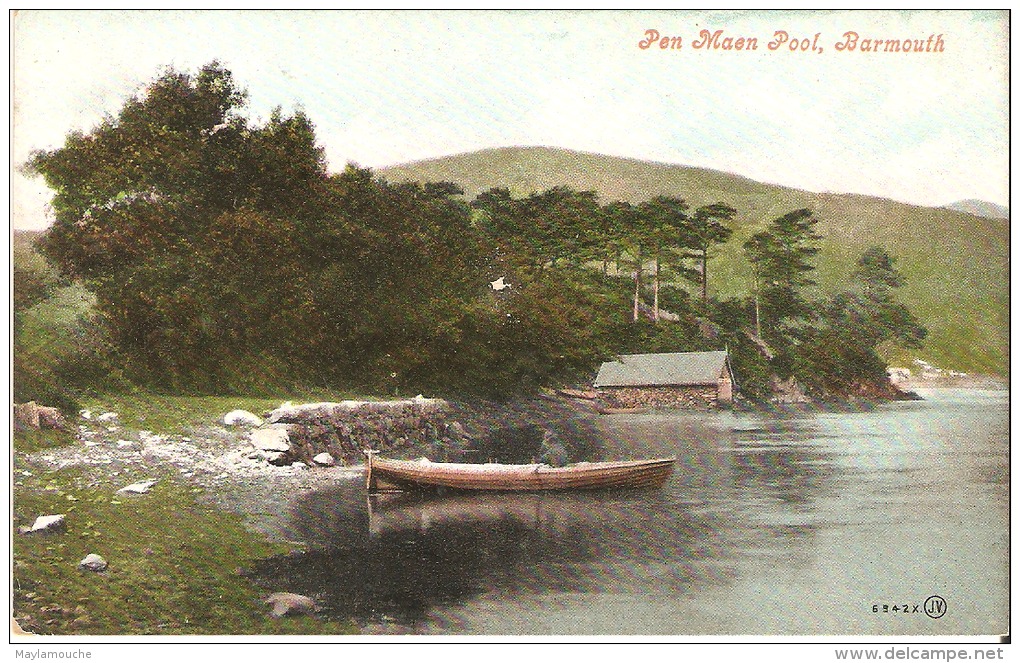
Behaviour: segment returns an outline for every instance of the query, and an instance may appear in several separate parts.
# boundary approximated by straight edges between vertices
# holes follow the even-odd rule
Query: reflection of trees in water
[[[409,625],[424,620],[433,607],[456,604],[486,592],[513,593],[571,592],[683,593],[708,583],[726,582],[733,572],[721,566],[727,544],[723,524],[687,513],[660,491],[629,491],[609,493],[465,495],[431,497],[407,495],[375,501],[369,514],[363,489],[351,485],[304,495],[293,508],[292,534],[314,545],[311,552],[279,556],[258,562],[251,577],[271,591],[291,591],[316,596],[334,617],[373,621],[388,617]]]
[[[802,419],[777,419],[763,421],[760,426],[738,429],[733,451],[733,481],[741,492],[774,499],[801,508],[807,508],[819,497],[831,493],[833,488],[831,479],[835,471],[833,454],[807,442],[821,435],[817,425]]]
[[[811,549],[803,544],[792,545],[792,541],[814,537],[820,525],[818,518],[819,502],[836,494],[839,470],[833,454],[810,442],[822,435],[816,421],[782,416],[767,419],[734,429],[735,439],[731,450],[734,488],[747,517],[749,527],[745,532],[745,547],[764,553],[770,549],[783,555],[786,563],[809,564],[810,560],[804,551]]]

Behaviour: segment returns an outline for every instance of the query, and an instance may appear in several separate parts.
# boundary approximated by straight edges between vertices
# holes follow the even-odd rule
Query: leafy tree
[[[820,306],[820,325],[808,332],[798,352],[799,373],[804,383],[818,395],[843,397],[849,394],[865,396],[884,395],[890,392],[885,363],[878,354],[878,347],[884,343],[893,343],[906,347],[919,348],[927,333],[905,306],[895,301],[893,290],[903,284],[903,277],[894,267],[894,260],[880,247],[872,247],[860,258],[847,290],[836,295],[825,305]]]
[[[859,259],[851,280],[851,289],[834,297],[830,317],[841,317],[844,327],[852,327],[857,335],[871,347],[876,347],[882,343],[891,342],[906,348],[919,348],[927,334],[926,330],[903,304],[895,301],[894,289],[902,286],[905,282],[901,274],[894,266],[895,261],[882,247],[871,247]]]
[[[657,196],[639,205],[639,211],[643,216],[644,227],[640,230],[647,239],[653,261],[653,320],[659,321],[659,291],[663,268],[668,265],[683,276],[689,276],[682,262],[690,256],[687,250],[691,244],[689,206],[682,198],[663,196]]]
[[[816,243],[821,237],[813,230],[818,220],[809,209],[799,209],[786,214],[772,221],[764,231],[754,234],[744,245],[745,252],[751,262],[755,285],[756,327],[760,338],[763,330],[777,341],[783,334],[788,323],[811,318],[812,310],[801,289],[815,284],[808,274],[815,269],[811,260],[819,251]]]
[[[301,112],[287,118],[277,109],[264,126],[250,126],[241,113],[246,94],[236,86],[230,72],[214,61],[193,76],[170,69],[89,133],[71,133],[62,148],[34,153],[28,167],[42,176],[53,191],[55,222],[40,244],[43,251],[67,276],[83,279],[96,294],[99,312],[138,375],[161,376],[159,383],[169,385],[200,382],[203,388],[216,389],[227,365],[237,361],[238,353],[254,355],[280,347],[281,338],[297,335],[297,322],[279,323],[299,298],[302,251],[315,225],[323,217],[327,178],[322,150],[316,144],[313,125]]]
[[[713,245],[727,241],[732,234],[732,229],[722,223],[732,220],[736,214],[736,210],[724,203],[719,203],[699,207],[689,221],[688,226],[687,238],[691,245],[691,249],[696,252],[700,263],[700,270],[699,279],[701,286],[702,303],[703,307],[708,307],[708,270],[709,252]]]
[[[646,258],[654,241],[653,229],[650,222],[650,217],[647,213],[627,202],[616,201],[607,205],[604,211],[613,226],[619,230],[622,244],[631,257],[630,266],[633,272],[634,287],[632,301],[632,321],[637,322],[640,318],[640,310],[641,292]]]

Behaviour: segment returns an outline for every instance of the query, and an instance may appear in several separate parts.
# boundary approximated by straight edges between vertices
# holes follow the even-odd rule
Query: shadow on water
[[[708,591],[739,585],[748,567],[769,568],[783,560],[798,568],[811,562],[810,543],[816,531],[817,502],[832,495],[836,466],[812,419],[659,413],[604,417],[595,436],[548,436],[548,427],[508,427],[473,448],[481,461],[531,462],[559,443],[569,461],[677,456],[677,467],[664,487],[654,490],[524,494],[387,495],[369,498],[359,480],[298,496],[292,508],[288,536],[307,543],[310,550],[258,561],[249,575],[269,591],[291,591],[316,597],[327,615],[395,631],[427,631],[437,613],[452,607],[469,616],[473,601],[495,600],[512,612],[515,601],[545,595],[628,595],[655,605],[679,605]],[[630,613],[611,617],[629,621]]]
[[[734,485],[743,493],[758,497],[772,498],[788,504],[808,508],[820,497],[831,493],[834,488],[833,476],[836,471],[834,461],[835,455],[817,442],[829,436],[814,420],[802,418],[775,418],[755,426],[734,430],[735,436],[731,449],[734,471]]]
[[[681,511],[660,491],[637,490],[609,492],[431,496],[412,494],[384,495],[367,498],[361,486],[345,485],[304,495],[293,508],[292,534],[310,543],[311,550],[262,560],[250,571],[250,578],[273,591],[291,591],[316,597],[329,616],[365,622],[394,622],[412,627],[425,621],[434,608],[456,605],[488,592],[534,594],[552,592],[648,592],[685,593],[702,584],[724,582],[733,572],[726,568],[722,524]]]

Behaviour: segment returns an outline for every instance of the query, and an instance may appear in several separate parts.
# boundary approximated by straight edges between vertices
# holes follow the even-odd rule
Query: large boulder
[[[22,528],[21,532],[27,534],[43,532],[56,532],[63,531],[65,527],[66,514],[57,514],[53,515],[44,515],[37,518],[31,527]]]
[[[249,434],[249,439],[252,445],[257,449],[262,451],[287,453],[291,449],[290,441],[289,426],[284,424],[270,424],[270,425],[252,430]]]
[[[325,467],[332,467],[336,465],[336,462],[332,455],[326,452],[317,454],[312,458],[313,462],[317,465]]]
[[[34,400],[27,403],[14,405],[13,422],[15,430],[28,430],[43,429],[66,430],[67,424],[60,410],[54,407],[40,406]]]

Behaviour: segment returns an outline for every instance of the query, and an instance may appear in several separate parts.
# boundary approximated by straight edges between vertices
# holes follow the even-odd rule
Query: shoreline
[[[287,536],[288,509],[295,495],[363,479],[364,462],[327,467],[299,464],[278,466],[252,456],[249,428],[232,428],[216,422],[177,433],[152,435],[143,431],[79,419],[72,444],[29,452],[15,450],[15,457],[26,467],[52,473],[69,468],[80,470],[95,483],[127,484],[151,478],[176,481],[200,490],[197,499],[242,517],[249,528],[273,541],[298,544]],[[448,420],[462,424],[473,446],[448,448],[448,457],[432,458],[437,461],[450,460],[484,462],[504,453],[502,445],[510,446],[501,462],[532,462],[534,431],[551,430],[571,462],[590,460],[598,453],[597,422],[603,416],[586,401],[564,396],[541,395],[502,403],[479,400],[450,402]],[[896,400],[859,400],[850,402],[746,403],[714,411],[747,413],[787,411],[865,411]],[[996,379],[899,382],[898,389],[969,389],[1008,390],[1007,382]],[[398,456],[426,455],[427,450],[401,447]]]

